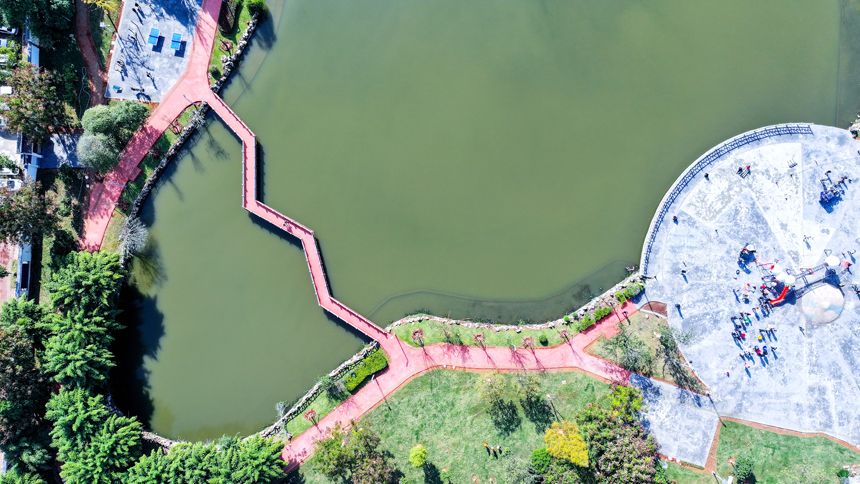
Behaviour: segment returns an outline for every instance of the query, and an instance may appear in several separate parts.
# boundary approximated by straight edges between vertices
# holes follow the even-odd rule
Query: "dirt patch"
[[[668,314],[667,311],[667,307],[665,303],[657,302],[649,302],[642,306],[642,309],[654,312],[662,315],[666,318]]]

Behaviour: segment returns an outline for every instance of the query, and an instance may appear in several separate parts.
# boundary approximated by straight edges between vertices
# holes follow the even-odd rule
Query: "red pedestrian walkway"
[[[86,250],[99,250],[109,221],[124,186],[139,175],[138,165],[149,149],[169,125],[191,102],[205,101],[243,142],[243,205],[250,212],[298,238],[302,242],[319,306],[379,343],[389,357],[389,369],[318,422],[317,426],[294,439],[281,454],[293,467],[304,461],[312,454],[316,439],[337,422],[347,423],[362,416],[411,379],[433,368],[449,367],[469,371],[557,371],[561,370],[582,371],[605,381],[627,382],[629,373],[614,365],[585,353],[584,348],[602,336],[613,336],[622,311],[635,312],[637,307],[629,302],[584,333],[578,334],[566,344],[556,347],[531,350],[500,347],[455,346],[438,344],[418,349],[404,343],[331,296],[313,231],[259,201],[257,173],[257,137],[222,100],[209,89],[207,73],[221,0],[203,0],[189,63],[185,73],[163,99],[142,128],[135,135],[124,153],[119,166],[91,191],[89,209],[86,217],[82,245]]]

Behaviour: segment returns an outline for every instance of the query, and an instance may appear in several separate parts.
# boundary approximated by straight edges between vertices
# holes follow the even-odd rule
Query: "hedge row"
[[[629,285],[623,290],[615,295],[622,304],[628,300],[633,298],[637,296],[644,288],[643,284],[633,283]]]
[[[388,366],[388,361],[384,351],[380,348],[370,353],[348,374],[344,380],[345,388],[351,392],[361,384],[362,382],[373,374],[384,369]]]
[[[599,321],[612,312],[611,308],[601,307],[596,309],[592,312],[585,315],[582,319],[578,321],[577,326],[577,330],[580,332],[584,331],[595,324],[598,320]]]

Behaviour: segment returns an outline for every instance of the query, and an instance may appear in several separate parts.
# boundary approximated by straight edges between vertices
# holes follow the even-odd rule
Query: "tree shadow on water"
[[[164,316],[158,309],[157,298],[144,296],[135,286],[124,286],[121,293],[119,307],[121,312],[117,319],[125,327],[115,333],[115,339],[110,349],[114,356],[116,365],[110,372],[110,388],[114,401],[122,411],[135,416],[148,428],[154,411],[153,399],[150,394],[149,375],[144,366],[145,358],[157,358],[161,338],[165,335]]]

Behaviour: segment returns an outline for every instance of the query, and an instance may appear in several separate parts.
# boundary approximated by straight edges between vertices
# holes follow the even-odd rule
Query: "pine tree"
[[[40,370],[37,363],[32,342],[21,326],[13,325],[0,329],[0,449],[7,454],[7,459],[16,464],[26,459],[34,470],[42,467],[46,460],[44,451],[44,408],[49,396],[49,387],[46,377]]]
[[[86,251],[69,253],[66,266],[52,276],[52,281],[46,284],[50,292],[50,297],[55,309],[59,309],[72,306],[86,314],[93,314],[99,312],[106,317],[112,316],[115,305],[118,290],[126,275],[125,269],[121,266],[118,254],[100,252],[90,253]]]
[[[45,418],[55,422],[51,434],[53,438],[53,445],[58,451],[58,459],[64,462],[70,460],[75,451],[84,447],[95,437],[100,427],[108,420],[110,413],[104,403],[103,395],[93,395],[88,391],[81,388],[70,389],[63,387],[58,394],[53,396],[47,405]]]
[[[87,334],[81,331],[74,330],[64,333],[56,334],[49,339],[46,345],[44,371],[48,374],[57,382],[65,386],[88,388],[101,386],[106,380],[109,372],[114,365],[112,359],[113,355],[107,348],[97,343],[92,343]]]
[[[67,484],[113,484],[123,481],[126,472],[141,455],[141,437],[142,427],[140,423],[134,419],[116,415],[110,415],[91,440],[82,450],[71,453],[71,459],[64,464],[61,472],[61,476]]]

